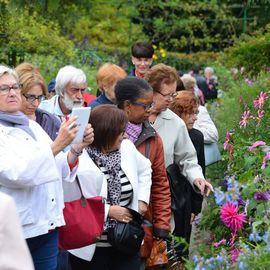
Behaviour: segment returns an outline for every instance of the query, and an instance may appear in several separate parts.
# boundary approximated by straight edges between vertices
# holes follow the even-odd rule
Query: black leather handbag
[[[171,207],[174,212],[178,212],[179,211],[181,212],[186,205],[190,198],[191,185],[190,184],[186,178],[180,171],[179,166],[176,164],[171,164],[166,169],[169,182],[170,186],[171,196]]]
[[[108,242],[116,249],[120,251],[125,254],[131,255],[136,254],[140,250],[142,242],[144,238],[144,231],[142,225],[143,220],[143,216],[134,210],[133,210],[129,208],[128,209],[131,213],[133,217],[133,220],[128,223],[117,222],[114,228],[110,228],[108,231]]]

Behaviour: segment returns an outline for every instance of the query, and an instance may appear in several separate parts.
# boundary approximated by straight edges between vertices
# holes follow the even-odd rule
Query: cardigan
[[[120,149],[121,157],[121,168],[124,172],[129,180],[133,188],[133,197],[129,208],[138,211],[138,201],[143,201],[148,204],[150,197],[150,191],[152,182],[151,177],[152,170],[150,161],[139,152],[131,141],[126,139],[122,141]],[[97,196],[101,196],[107,199],[107,182],[104,175],[92,160],[91,160],[86,151],[83,151],[84,158],[80,160],[80,165],[77,173],[83,193],[86,198]],[[70,201],[79,199],[81,195],[78,186],[74,183],[64,183],[64,195],[65,201]],[[68,251],[78,257],[89,261],[91,260],[95,250],[96,244]],[[107,219],[110,205],[105,204],[105,220]]]

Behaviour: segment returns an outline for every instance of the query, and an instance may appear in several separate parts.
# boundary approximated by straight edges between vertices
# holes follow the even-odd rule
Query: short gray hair
[[[214,75],[214,69],[211,67],[206,67],[205,70],[205,72],[209,72],[210,74]]]
[[[9,67],[4,65],[0,65],[0,78],[6,74],[13,76],[17,81],[18,83],[19,81],[19,79],[17,74],[15,70]]]
[[[66,87],[68,83],[80,84],[85,83],[87,82],[85,73],[82,70],[70,65],[68,65],[60,69],[56,77],[56,83],[55,88],[56,92],[59,96],[63,96],[66,90]]]

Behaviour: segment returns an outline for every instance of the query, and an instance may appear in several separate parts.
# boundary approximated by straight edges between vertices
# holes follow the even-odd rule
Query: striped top
[[[121,192],[120,203],[119,205],[124,207],[128,207],[132,200],[133,196],[133,189],[131,184],[129,180],[125,174],[122,169],[119,171],[119,175],[121,180]],[[112,246],[108,243],[107,238],[107,231],[105,230],[102,235],[100,241],[96,243],[96,246],[99,247],[108,247]],[[110,179],[109,178],[109,175],[105,167],[99,165],[100,169],[105,176],[106,180]]]

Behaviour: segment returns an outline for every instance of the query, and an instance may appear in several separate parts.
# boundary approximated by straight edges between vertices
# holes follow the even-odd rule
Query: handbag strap
[[[145,151],[145,157],[148,158],[149,158],[150,144],[149,140],[146,140]]]
[[[87,203],[86,199],[83,194],[81,186],[77,175],[76,175],[75,179],[77,183],[81,194],[81,198],[80,199],[81,205],[82,207],[86,207]]]

